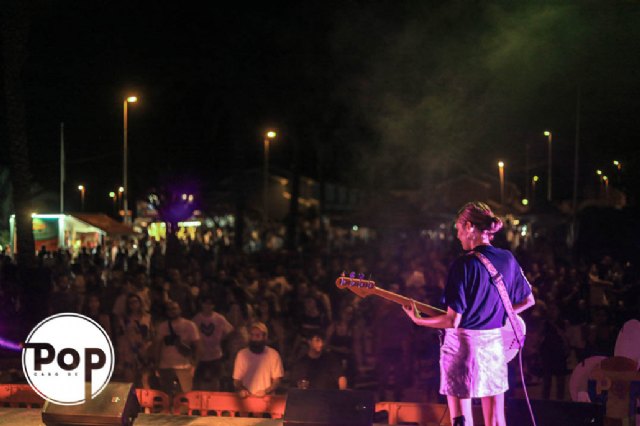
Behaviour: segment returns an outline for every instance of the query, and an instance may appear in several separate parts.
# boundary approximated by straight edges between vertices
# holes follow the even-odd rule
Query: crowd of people
[[[405,235],[401,238],[381,238],[372,241],[352,240],[330,250],[319,248],[291,251],[276,249],[249,253],[236,251],[231,245],[213,241],[205,243],[199,238],[187,241],[117,240],[107,248],[83,250],[73,258],[68,251],[39,251],[39,259],[47,285],[40,288],[45,316],[61,312],[79,312],[97,321],[110,336],[116,351],[116,367],[113,379],[135,383],[137,387],[161,389],[170,394],[192,390],[236,391],[243,396],[285,392],[290,387],[336,389],[356,388],[376,390],[378,400],[438,400],[439,331],[414,325],[399,305],[374,297],[363,298],[334,284],[343,271],[374,279],[379,287],[440,307],[449,265],[461,249],[453,239],[434,240],[424,236],[410,238]],[[564,383],[574,364],[591,355],[612,355],[616,337],[622,323],[638,314],[638,277],[633,264],[606,256],[593,263],[555,258],[543,244],[513,250],[535,294],[536,306],[524,314],[528,332],[524,353],[526,376],[529,383],[543,382],[543,397],[565,399]],[[17,267],[7,255],[2,261],[0,288],[0,315],[5,318],[23,318],[31,305],[24,299],[31,296],[17,285]],[[513,373],[512,389],[519,387]]]

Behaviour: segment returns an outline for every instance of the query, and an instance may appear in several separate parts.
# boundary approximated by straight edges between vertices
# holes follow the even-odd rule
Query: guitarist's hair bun
[[[502,220],[494,214],[489,206],[485,203],[478,201],[474,201],[465,204],[458,212],[456,217],[456,221],[464,220],[465,222],[469,222],[481,231],[492,235],[499,231],[503,226]]]

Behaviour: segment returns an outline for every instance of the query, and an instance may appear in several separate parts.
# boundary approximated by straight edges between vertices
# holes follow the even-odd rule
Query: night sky
[[[87,185],[87,210],[109,210],[108,192],[122,184],[122,103],[127,94],[136,94],[141,100],[129,109],[130,185],[134,197],[167,180],[192,180],[200,182],[205,192],[214,189],[237,168],[262,167],[262,132],[274,126],[281,136],[272,146],[272,166],[289,169],[297,143],[303,173],[317,177],[319,152],[326,160],[321,168],[329,180],[363,187],[417,189],[465,173],[497,175],[497,160],[506,161],[507,178],[525,191],[525,145],[529,144],[531,174],[546,175],[546,139],[541,133],[548,128],[554,133],[554,191],[559,198],[571,198],[577,91],[581,93],[581,191],[596,184],[596,167],[613,174],[612,159],[623,161],[623,184],[632,196],[636,193],[640,123],[640,4],[628,1],[539,2],[407,1],[275,2],[227,4],[162,2],[44,1],[33,10],[27,67],[24,74],[32,171],[37,185],[57,193],[59,126],[64,121],[67,150],[67,209],[78,210],[77,184]]]

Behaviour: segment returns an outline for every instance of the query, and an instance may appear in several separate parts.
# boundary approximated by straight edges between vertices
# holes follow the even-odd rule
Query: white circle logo
[[[46,400],[59,405],[78,405],[97,396],[108,384],[114,369],[114,349],[109,337],[102,327],[92,319],[82,315],[73,313],[62,313],[47,318],[38,324],[31,332],[25,341],[22,357],[23,370],[28,382],[35,391]]]

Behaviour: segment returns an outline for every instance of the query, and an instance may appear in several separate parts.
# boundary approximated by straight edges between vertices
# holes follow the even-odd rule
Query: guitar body
[[[511,361],[518,353],[520,349],[513,328],[508,319],[505,325],[501,328],[501,332],[503,340],[504,349],[507,362]],[[518,315],[516,315],[517,320],[519,321],[523,336],[526,336],[526,325],[523,319]]]

